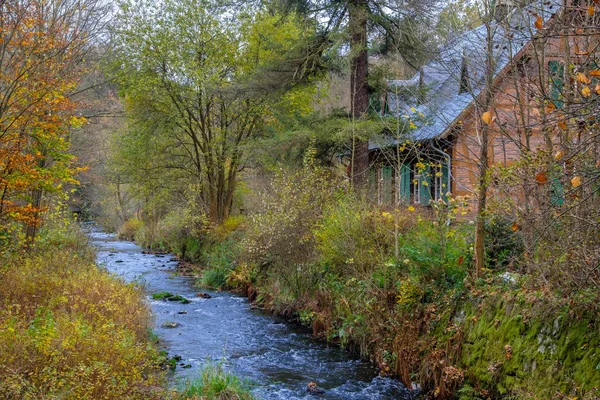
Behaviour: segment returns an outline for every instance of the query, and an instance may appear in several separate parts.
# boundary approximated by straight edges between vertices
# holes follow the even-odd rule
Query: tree
[[[179,182],[181,187],[189,188],[186,194],[213,223],[220,223],[230,214],[239,173],[244,169],[246,158],[245,147],[249,139],[261,133],[270,122],[270,108],[282,102],[294,102],[298,98],[288,94],[297,84],[305,82],[312,65],[306,48],[315,44],[309,38],[312,34],[310,25],[300,24],[294,15],[282,17],[249,7],[235,12],[221,9],[219,3],[197,0],[167,1],[159,3],[142,1],[121,3],[117,27],[114,33],[115,60],[112,71],[119,83],[126,102],[131,128],[129,134],[153,144],[147,149],[139,148],[145,144],[138,139],[135,147],[141,151],[153,150],[130,168],[130,172],[143,174],[145,180],[158,175],[154,182],[160,185]],[[164,180],[159,176],[166,171],[170,177]],[[144,166],[144,158],[149,158],[151,162]]]
[[[323,28],[325,35],[337,34],[347,18],[347,32],[349,45],[350,83],[350,115],[353,121],[365,118],[369,109],[369,90],[368,79],[369,63],[368,50],[369,24],[382,28],[385,32],[386,37],[393,42],[406,37],[397,33],[402,29],[402,14],[408,10],[413,14],[418,14],[437,1],[390,1],[384,2],[365,0],[329,1],[291,0],[282,0],[282,4],[287,8],[292,9],[321,20],[325,17],[327,21]],[[352,141],[351,174],[352,184],[360,190],[365,189],[367,182],[367,173],[369,166],[369,156],[368,141],[355,135]],[[400,48],[405,47],[395,42],[393,47]]]
[[[69,96],[81,75],[80,66],[89,42],[94,39],[101,27],[104,10],[98,0],[73,1],[35,0],[22,0],[8,1],[2,0],[0,5],[0,220],[4,225],[12,221],[21,221],[29,226],[27,233],[32,241],[43,210],[42,193],[59,189],[66,182],[70,182],[75,171],[70,165],[71,157],[67,154],[69,129],[80,125],[84,121],[75,115],[75,104]]]

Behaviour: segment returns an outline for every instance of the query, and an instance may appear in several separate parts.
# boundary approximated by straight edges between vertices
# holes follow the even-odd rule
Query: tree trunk
[[[485,266],[485,224],[487,201],[487,181],[486,177],[488,169],[489,130],[493,123],[493,121],[483,122],[480,117],[479,123],[482,124],[479,163],[479,173],[477,197],[477,204],[476,227],[474,248],[475,264],[475,273],[476,279],[480,277]],[[493,97],[493,81],[494,73],[496,68],[493,50],[493,28],[490,20],[486,25],[487,37],[486,84],[484,90],[484,98],[480,108],[479,117],[485,112],[495,113],[492,109]]]
[[[350,49],[351,59],[351,113],[354,120],[362,118],[367,112],[369,103],[368,98],[368,85],[367,81],[368,67],[367,40],[367,0],[351,0],[349,6]],[[367,172],[369,165],[368,141],[357,138],[353,139],[352,158],[352,183],[355,188],[360,191],[366,188],[367,178]]]

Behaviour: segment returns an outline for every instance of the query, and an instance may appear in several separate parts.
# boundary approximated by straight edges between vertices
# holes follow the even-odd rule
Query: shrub
[[[315,234],[319,255],[319,261],[337,273],[359,277],[371,273],[377,265],[383,264],[389,256],[390,249],[394,247],[394,224],[396,223],[404,230],[407,223],[407,217],[398,213],[396,220],[389,212],[384,212],[363,201],[357,200],[353,194],[347,194],[340,197],[327,207],[324,218],[315,230]]]
[[[513,230],[512,226],[513,222],[506,218],[498,215],[493,215],[486,223],[485,249],[486,251],[486,264],[488,268],[501,269],[518,265],[519,262],[525,250],[523,241],[520,233]]]
[[[246,233],[243,245],[245,249],[244,258],[262,265],[276,266],[284,269],[299,264],[310,263],[316,255],[313,231],[321,219],[325,207],[333,198],[335,182],[325,171],[314,163],[314,151],[307,150],[303,168],[292,172],[284,172],[283,168],[279,169],[269,183],[268,188],[263,190],[259,210],[248,217]]]
[[[219,269],[213,268],[204,271],[200,282],[201,286],[209,288],[218,289],[223,288],[227,281],[227,277],[224,271]]]
[[[139,233],[142,228],[144,224],[140,219],[135,218],[131,218],[124,222],[124,223],[119,230],[118,234],[118,238],[124,240],[128,240],[133,241]]]
[[[96,267],[92,261],[73,251],[54,249],[50,251],[35,250],[30,255],[11,259],[0,272],[0,386],[0,392],[7,398],[121,399],[162,398],[163,377],[158,371],[157,353],[148,335],[151,320],[149,310],[139,289],[133,285],[127,285]]]

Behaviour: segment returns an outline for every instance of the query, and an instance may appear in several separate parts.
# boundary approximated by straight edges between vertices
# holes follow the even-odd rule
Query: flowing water
[[[155,331],[164,342],[170,356],[178,355],[182,358],[174,373],[177,379],[183,380],[197,376],[200,369],[208,362],[218,363],[223,362],[226,368],[241,378],[250,382],[257,399],[271,400],[278,399],[413,399],[413,395],[396,380],[379,377],[371,364],[353,357],[340,349],[313,339],[309,333],[265,312],[251,308],[247,299],[227,292],[201,291],[210,294],[211,298],[196,297],[199,289],[194,286],[194,278],[171,274],[178,263],[172,256],[144,254],[143,249],[131,242],[118,240],[115,236],[92,229],[89,234],[93,243],[98,247],[97,263],[129,282],[136,281],[144,286],[155,317]],[[151,294],[163,291],[182,296],[192,301],[188,304],[152,299]],[[319,395],[307,393],[308,382],[316,382],[324,392]],[[181,324],[174,328],[162,327],[166,323]]]

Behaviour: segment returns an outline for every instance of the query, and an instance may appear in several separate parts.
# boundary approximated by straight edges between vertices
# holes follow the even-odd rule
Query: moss
[[[157,292],[159,293],[154,293],[152,296],[153,299],[158,300],[172,301],[176,301],[182,304],[188,304],[192,302],[180,295],[174,295],[169,292]]]
[[[591,396],[591,391],[600,385],[600,371],[595,367],[600,361],[600,336],[594,321],[562,318],[546,318],[538,317],[530,319],[524,317],[528,310],[526,306],[511,302],[498,300],[489,301],[479,316],[475,311],[478,307],[466,307],[465,339],[461,362],[472,385],[481,387],[493,394],[500,395],[518,395],[522,398],[555,398],[558,391],[566,396],[577,391],[581,399]]]

